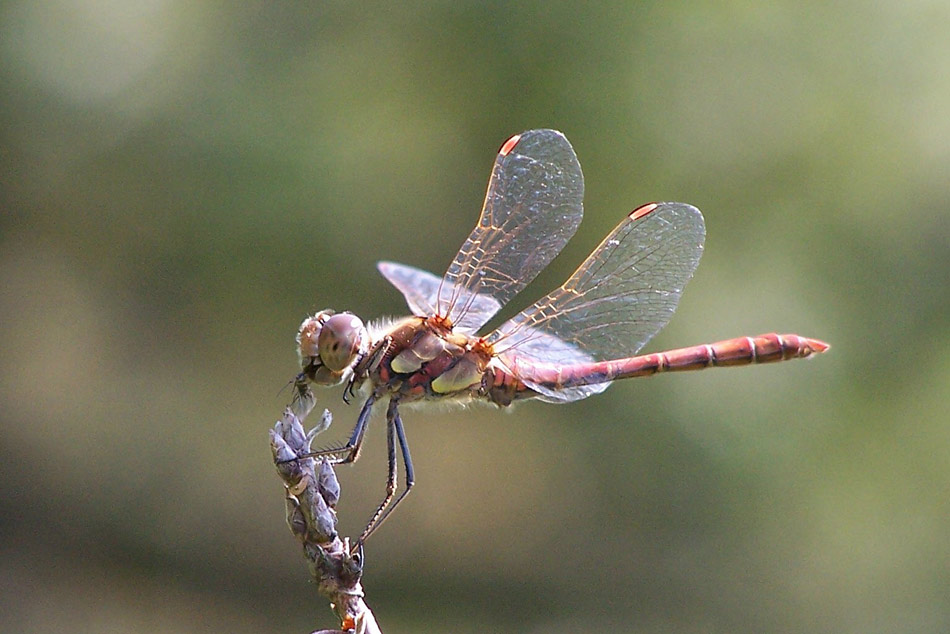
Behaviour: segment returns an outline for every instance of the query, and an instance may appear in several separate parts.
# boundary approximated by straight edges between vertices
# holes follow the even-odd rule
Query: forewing
[[[702,252],[705,234],[703,217],[697,208],[682,203],[661,203],[642,206],[626,217],[563,285],[505,323],[486,338],[493,345],[500,361],[523,381],[552,400],[576,400],[606,387],[591,391],[590,386],[559,390],[533,384],[531,380],[531,364],[574,364],[631,357],[670,320],[687,281],[692,277]]]
[[[436,302],[440,287],[445,288],[441,279],[430,273],[410,266],[392,262],[381,261],[377,264],[377,268],[384,277],[403,294],[412,313],[417,316],[428,317],[436,314]],[[501,308],[496,299],[483,295],[472,296],[463,289],[459,294],[469,307],[469,314],[474,318],[483,318],[485,322]],[[466,328],[456,328],[462,332],[466,332]]]
[[[533,279],[562,249],[575,232],[583,216],[583,177],[577,157],[564,135],[554,130],[543,129],[528,131],[509,139],[502,147],[495,161],[480,219],[451,264],[436,295],[436,311],[461,330],[474,332]],[[495,312],[485,310],[489,303],[481,297],[494,298]]]

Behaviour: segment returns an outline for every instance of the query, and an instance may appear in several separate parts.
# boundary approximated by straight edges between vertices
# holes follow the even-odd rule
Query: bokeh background
[[[3,631],[298,632],[335,625],[284,522],[283,491],[270,462],[267,432],[290,397],[280,390],[296,372],[293,338],[300,318],[328,306],[369,317],[404,313],[403,301],[373,268],[384,257],[441,273],[476,220],[495,151],[510,134],[534,127],[560,128],[573,143],[586,175],[586,220],[563,254],[506,315],[562,281],[623,214],[647,200],[686,200],[706,212],[706,255],[671,324],[648,351],[770,331],[794,332],[831,341],[831,353],[807,362],[659,377],[615,385],[603,395],[570,405],[404,413],[419,480],[414,494],[368,545],[365,590],[385,632],[950,632],[950,5],[944,2],[602,3],[195,3],[172,0],[13,2],[0,7],[0,369],[0,627]],[[356,535],[383,491],[385,438],[377,418],[359,464],[342,470],[341,532]],[[319,395],[337,417],[330,436],[344,438],[357,414],[336,389]]]

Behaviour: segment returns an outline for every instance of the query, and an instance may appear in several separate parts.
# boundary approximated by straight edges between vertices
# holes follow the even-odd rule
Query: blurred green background
[[[707,223],[707,252],[672,322],[647,351],[775,330],[827,339],[832,351],[812,361],[627,381],[594,398],[563,407],[530,402],[507,412],[484,409],[404,412],[419,482],[412,496],[368,545],[365,588],[385,632],[948,632],[950,622],[950,5],[944,2],[520,3],[309,3],[5,2],[0,10],[0,283],[0,425],[0,627],[3,631],[298,632],[335,625],[284,522],[283,490],[270,462],[267,433],[289,398],[281,389],[297,370],[292,337],[305,314],[329,306],[369,317],[404,313],[403,300],[373,268],[384,257],[441,273],[476,220],[496,149],[511,134],[534,127],[557,127],[572,141],[586,175],[586,220],[566,250],[507,314],[559,284],[625,212],[650,200],[683,200],[703,209]],[[384,489],[385,438],[377,418],[360,463],[342,470],[341,532],[356,535]],[[334,389],[317,395],[336,415],[332,438],[344,438],[357,414]]]

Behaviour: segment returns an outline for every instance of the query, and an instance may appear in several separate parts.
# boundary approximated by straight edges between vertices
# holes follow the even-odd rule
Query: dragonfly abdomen
[[[624,378],[667,371],[687,371],[704,369],[710,367],[725,367],[776,362],[800,358],[805,358],[828,349],[829,345],[821,341],[790,334],[769,333],[752,337],[740,337],[719,342],[688,347],[620,361],[616,378]],[[644,364],[648,367],[639,367]]]
[[[663,372],[700,370],[712,367],[723,367],[767,363],[807,357],[827,350],[829,346],[824,342],[795,335],[770,333],[753,337],[740,337],[709,344],[705,344],[622,359],[562,366],[532,367],[523,377],[528,385],[534,383],[555,390],[609,382],[620,379],[647,376]]]

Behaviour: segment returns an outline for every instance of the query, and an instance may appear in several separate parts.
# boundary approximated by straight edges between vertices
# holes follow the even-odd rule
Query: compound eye
[[[318,337],[318,346],[320,359],[327,368],[335,372],[341,371],[349,367],[354,361],[359,353],[364,351],[367,337],[365,327],[359,318],[349,313],[341,313],[328,318],[324,323]]]

